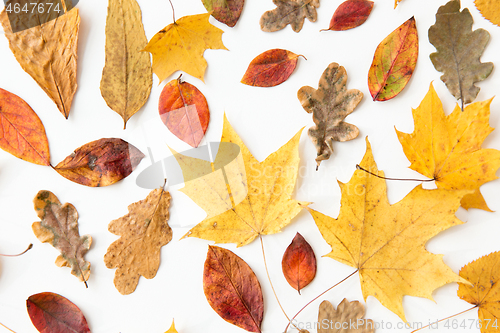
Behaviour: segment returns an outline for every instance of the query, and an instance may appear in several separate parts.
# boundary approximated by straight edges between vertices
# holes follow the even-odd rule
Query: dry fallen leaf
[[[251,332],[261,332],[260,327],[263,318],[264,310],[264,304],[262,291],[258,280],[255,274],[246,262],[229,250],[215,246],[209,246],[209,248],[204,266],[203,279],[203,289],[208,302],[215,312],[225,320],[230,323]]]
[[[366,21],[372,10],[374,5],[373,1],[365,0],[346,0],[337,8],[332,17],[329,28],[321,31],[329,30],[336,31],[342,31],[352,29],[361,25]]]
[[[333,249],[326,256],[358,269],[362,291],[365,301],[368,296],[374,296],[386,307],[406,322],[402,302],[405,295],[424,297],[432,300],[432,291],[445,284],[453,282],[468,283],[456,274],[443,262],[442,255],[433,254],[425,250],[426,242],[443,230],[462,223],[454,214],[459,207],[461,198],[470,191],[453,191],[441,189],[426,190],[420,185],[415,188],[398,203],[390,205],[387,197],[385,180],[361,170],[356,170],[350,181],[346,184],[339,182],[341,190],[341,207],[339,217],[335,219],[308,208],[314,219],[323,237]],[[377,169],[368,140],[367,149],[360,166],[374,174],[383,177],[384,173]]]
[[[78,9],[74,8],[65,14],[44,24],[15,33],[13,33],[5,10],[0,14],[0,21],[6,36],[9,41],[9,45],[14,55],[21,66],[39,85],[56,104],[61,113],[68,119],[72,102],[77,86],[76,80],[77,72],[77,47],[80,18]]]
[[[142,51],[147,44],[147,40],[142,22],[141,9],[135,0],[109,0],[106,28],[106,60],[102,75],[100,86],[101,93],[109,107],[123,118],[125,128],[127,122],[146,102],[150,95],[152,84],[152,70],[150,56],[147,52]]]
[[[92,237],[88,235],[80,237],[78,223],[78,214],[75,207],[72,204],[66,203],[62,205],[56,196],[50,191],[43,190],[38,192],[34,200],[34,208],[42,222],[33,222],[32,227],[33,231],[37,238],[43,243],[48,242],[62,253],[56,258],[56,265],[60,267],[71,267],[71,273],[86,283],[90,275],[90,263],[85,260],[84,256],[90,248],[92,241]]]
[[[414,126],[414,132],[410,134],[403,133],[396,130],[398,138],[402,145],[405,154],[411,163],[410,168],[429,178],[434,179],[438,188],[454,190],[474,190],[473,194],[468,194],[462,199],[461,204],[464,208],[477,208],[490,211],[478,188],[483,184],[497,178],[495,174],[500,165],[500,151],[495,149],[482,149],[481,145],[486,138],[493,130],[489,125],[490,106],[491,100],[469,104],[462,113],[458,104],[450,115],[446,117],[440,100],[431,84],[429,91],[419,106],[413,110]]]
[[[209,23],[210,12],[205,14],[193,15],[183,17],[156,33],[146,46],[144,50],[150,52],[153,56],[153,70],[161,82],[179,69],[203,81],[204,81],[204,75],[207,64],[203,56],[206,49],[222,49],[227,50],[221,39],[223,31]]]
[[[29,162],[41,165],[50,165],[50,155],[48,142],[44,127],[40,119],[30,106],[22,99],[16,95],[0,88],[0,148],[19,158]]]
[[[316,258],[313,250],[309,243],[305,240],[301,234],[298,231],[292,242],[287,248],[282,259],[282,271],[288,283],[300,293],[300,290],[312,282],[316,274]]]
[[[108,269],[117,268],[114,280],[115,286],[120,293],[125,295],[134,292],[141,276],[150,279],[154,278],[160,265],[160,252],[162,247],[170,242],[172,238],[172,231],[168,223],[170,202],[171,198],[170,194],[162,189],[155,189],[143,200],[132,204],[128,206],[129,213],[121,218],[111,221],[108,227],[110,232],[121,237],[110,245],[104,257],[104,261]]]
[[[80,147],[58,164],[54,168],[59,174],[68,179],[79,184],[94,187],[101,187],[113,184],[122,179],[127,177],[137,166],[144,156],[136,147],[121,139],[113,138],[106,138],[94,141]]]
[[[211,12],[211,15],[217,20],[231,27],[235,26],[240,16],[244,6],[244,0],[202,0],[203,3],[208,12]]]
[[[418,35],[414,17],[412,17],[386,37],[377,47],[368,75],[368,84],[371,95],[374,101],[385,101],[393,98],[399,94],[405,87],[410,79],[416,66],[418,55]]]
[[[359,133],[358,128],[351,124],[344,122],[344,118],[354,111],[355,108],[363,97],[363,93],[356,89],[346,90],[347,74],[344,67],[340,66],[336,63],[331,63],[323,73],[318,85],[318,90],[308,86],[301,87],[298,92],[298,98],[305,110],[309,113],[313,113],[313,120],[316,125],[308,130],[308,135],[316,147],[317,153],[316,161],[318,168],[322,160],[329,159],[333,151],[333,142],[338,141],[342,142],[351,140],[357,137]]]
[[[485,18],[494,24],[495,24],[500,27],[500,9],[499,5],[498,0],[475,0],[474,2],[477,8],[480,12],[484,18]]]
[[[316,8],[318,8],[320,4],[320,0],[273,0],[273,3],[278,7],[274,9],[266,12],[265,11],[260,20],[261,31],[272,32],[284,29],[289,23],[294,32],[299,32],[302,28],[305,18],[307,17],[309,21],[314,22],[317,20],[317,15]]]
[[[489,40],[489,33],[483,29],[472,30],[473,19],[467,7],[460,12],[460,0],[452,0],[439,8],[436,17],[436,23],[430,27],[428,33],[430,43],[436,48],[437,52],[431,54],[430,58],[436,70],[443,73],[441,79],[446,85],[451,94],[458,100],[461,100],[462,110],[464,109],[464,105],[472,102],[477,96],[480,89],[473,84],[483,80],[489,76],[493,69],[493,63],[481,63],[480,58]]]
[[[50,292],[44,292],[38,294],[32,295],[26,300],[27,309],[30,319],[37,330],[42,333],[91,333],[85,317],[79,308],[73,303],[61,295]]]
[[[500,310],[499,306],[500,300],[499,288],[500,284],[500,252],[493,252],[474,261],[466,265],[460,270],[459,275],[468,281],[472,282],[474,286],[459,283],[459,288],[457,292],[458,296],[463,300],[477,307],[479,322],[481,329],[481,333],[498,333],[498,328],[500,325]]]
[[[364,306],[358,301],[349,302],[345,297],[336,309],[329,301],[324,301],[319,305],[318,320],[319,325],[317,333],[371,333],[375,332],[373,319],[364,319],[365,311]]]
[[[298,145],[302,129],[287,143],[269,156],[262,162],[258,162],[251,154],[229,123],[225,116],[221,142],[221,146],[212,165],[215,171],[206,176],[194,177],[190,173],[199,170],[204,170],[211,167],[210,162],[175,154],[177,160],[182,168],[185,179],[194,179],[187,182],[181,191],[187,195],[208,213],[207,218],[191,229],[184,237],[196,237],[221,243],[236,243],[238,247],[249,243],[259,236],[277,233],[291,221],[307,203],[297,201],[291,198],[294,189],[298,171],[299,159]],[[223,143],[234,143],[241,149],[241,154],[232,161],[227,160],[232,155],[231,146]]]

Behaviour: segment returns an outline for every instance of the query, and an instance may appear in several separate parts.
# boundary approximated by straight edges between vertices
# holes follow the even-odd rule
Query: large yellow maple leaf
[[[442,255],[432,254],[425,249],[425,243],[441,231],[462,223],[454,214],[460,204],[460,199],[468,191],[453,191],[440,189],[426,190],[420,185],[415,188],[403,199],[397,203],[390,205],[387,197],[385,180],[361,170],[356,170],[350,181],[346,184],[339,182],[342,196],[340,213],[337,219],[328,216],[308,208],[314,219],[323,237],[333,249],[326,256],[358,269],[362,291],[365,301],[368,296],[374,296],[386,307],[406,322],[402,305],[403,295],[409,295],[432,299],[432,290],[451,282],[467,282],[452,271],[442,260]],[[384,176],[384,172],[377,169],[368,140],[367,149],[360,166],[374,174]]]
[[[490,106],[491,100],[473,103],[467,106],[462,113],[458,103],[451,115],[445,116],[442,104],[431,83],[429,91],[417,109],[413,109],[414,132],[409,134],[396,131],[405,154],[411,163],[410,168],[429,178],[434,179],[438,188],[457,190],[466,189],[475,191],[462,199],[461,205],[466,209],[477,208],[490,211],[479,190],[480,186],[487,182],[499,178],[494,174],[500,166],[500,151],[495,149],[482,149],[481,144],[493,130],[489,125]]]
[[[161,82],[179,69],[203,81],[207,63],[203,57],[203,54],[206,49],[227,49],[222,42],[221,37],[224,31],[209,23],[210,12],[205,14],[191,15],[183,17],[170,24],[153,36],[153,37],[146,46],[144,50],[150,52],[153,56],[153,70]]]
[[[188,232],[184,237],[196,237],[221,243],[236,243],[238,247],[249,243],[259,236],[276,233],[290,223],[292,218],[296,216],[307,203],[298,201],[291,198],[298,173],[299,157],[298,146],[302,129],[288,142],[261,162],[257,161],[231,126],[225,116],[220,147],[213,164],[206,161],[177,154],[175,155],[183,171],[184,179],[193,179],[186,182],[185,186],[181,191],[187,195],[207,212],[207,217]],[[231,143],[239,146],[239,154],[234,159],[230,146],[223,143]],[[215,171],[207,174],[204,170],[208,168]]]

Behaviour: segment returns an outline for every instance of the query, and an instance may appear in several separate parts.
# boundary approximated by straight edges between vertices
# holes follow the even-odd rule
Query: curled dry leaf
[[[209,123],[210,115],[209,108],[205,97],[194,85],[181,81],[181,76],[177,79],[171,81],[165,85],[160,96],[159,103],[159,113],[162,121],[173,134],[186,143],[195,148],[200,144],[206,132]]]
[[[368,0],[347,0],[340,5],[336,10],[330,22],[329,28],[324,30],[341,31],[352,29],[361,25],[366,21],[372,10],[374,3]]]
[[[147,44],[147,40],[142,22],[141,9],[135,0],[109,0],[108,11],[106,23],[106,60],[102,75],[100,86],[101,93],[109,107],[123,118],[125,128],[127,122],[146,102],[149,97],[152,86],[152,70],[150,56],[147,52],[142,51]]]
[[[58,164],[54,168],[59,174],[68,179],[79,184],[92,187],[100,187],[110,185],[128,176],[137,166],[144,156],[136,147],[121,139],[113,138],[105,138],[99,140],[93,141],[80,147]]]
[[[299,100],[306,111],[313,114],[313,120],[315,125],[308,130],[308,135],[316,147],[317,153],[316,161],[318,168],[322,160],[329,159],[333,151],[333,142],[338,141],[342,142],[351,140],[357,137],[359,133],[358,128],[351,124],[344,122],[344,118],[352,113],[363,97],[363,93],[356,89],[346,90],[347,74],[345,68],[335,63],[331,63],[323,73],[318,85],[318,90],[308,86],[300,88],[297,95]]]
[[[217,20],[231,27],[235,26],[242,12],[244,5],[244,0],[202,0],[203,3],[208,12],[211,12],[212,16]]]
[[[284,276],[289,284],[300,293],[300,290],[309,284],[314,278],[316,274],[316,258],[313,250],[309,243],[305,240],[301,234],[297,232],[297,233],[290,245],[287,248],[282,259],[282,268]]]
[[[399,94],[407,84],[411,77],[416,66],[418,55],[418,36],[416,26],[415,19],[412,17],[386,37],[377,47],[368,75],[368,84],[371,95],[374,101],[385,101],[393,98]]]
[[[206,260],[204,265],[203,282],[204,293],[210,305],[219,316],[230,323],[251,332],[261,332],[260,327],[263,318],[264,308],[262,291],[258,280],[255,274],[246,262],[229,250],[215,246],[209,246]]]
[[[489,125],[489,120],[491,99],[486,101],[470,104],[462,112],[458,104],[450,115],[446,116],[440,100],[431,83],[429,91],[417,109],[413,109],[414,132],[409,134],[396,131],[405,154],[411,163],[410,168],[435,181],[437,188],[456,190],[473,190],[473,193],[465,195],[461,201],[461,206],[467,209],[476,208],[490,211],[479,190],[480,186],[487,182],[498,178],[495,174],[500,165],[500,151],[495,149],[482,149],[481,145],[486,138],[493,130]]]
[[[38,116],[26,102],[16,95],[0,88],[0,148],[19,158],[29,162],[41,165],[50,165],[50,155],[48,142],[44,126]]]
[[[324,301],[319,305],[318,322],[322,324],[318,328],[317,333],[371,333],[375,332],[373,319],[364,319],[365,311],[364,306],[358,301],[349,302],[345,297],[336,309],[329,301]]]
[[[485,18],[494,24],[498,26],[500,26],[500,9],[498,5],[499,5],[497,0],[476,0],[474,1],[475,5],[482,15]]]
[[[78,222],[78,214],[76,209],[72,204],[66,203],[62,205],[56,196],[51,191],[42,190],[37,193],[34,199],[34,206],[37,216],[42,220],[39,222],[34,222],[32,225],[33,232],[40,241],[49,243],[61,252],[56,261],[56,265],[60,267],[66,266],[71,268],[71,273],[86,283],[90,275],[90,263],[83,258],[90,248],[92,241],[91,236],[87,235],[80,237]]]
[[[118,291],[122,294],[129,294],[136,290],[140,275],[150,279],[154,278],[160,265],[160,252],[162,247],[170,242],[172,238],[172,231],[168,223],[170,202],[171,198],[170,194],[162,189],[155,189],[143,200],[132,204],[128,206],[129,213],[121,218],[111,221],[108,227],[110,232],[121,237],[110,245],[104,257],[104,261],[108,269],[116,268],[114,283]]]
[[[299,55],[287,50],[281,49],[273,49],[266,51],[254,58],[249,65],[241,81],[243,84],[261,87],[270,87],[278,85],[282,83],[288,79],[295,69],[297,64]]]
[[[21,66],[39,85],[55,103],[62,114],[68,119],[72,102],[77,86],[76,80],[77,74],[77,47],[80,19],[78,9],[74,8],[63,15],[44,24],[15,33],[13,33],[5,9],[0,15],[0,20],[11,50]]]
[[[365,301],[368,296],[374,296],[387,308],[406,321],[402,304],[403,296],[410,295],[432,299],[432,291],[450,282],[468,282],[456,274],[443,262],[442,255],[434,254],[426,251],[425,246],[429,239],[446,229],[463,223],[455,215],[462,197],[471,191],[461,190],[450,191],[442,189],[426,190],[420,185],[415,188],[400,201],[390,206],[387,196],[385,179],[378,178],[384,176],[384,172],[378,170],[373,157],[370,144],[367,139],[367,149],[360,166],[372,174],[357,169],[347,184],[339,182],[341,190],[341,206],[338,220],[308,208],[314,219],[323,237],[333,249],[326,256],[358,269],[362,291]]]
[[[309,21],[314,22],[317,20],[317,15],[316,8],[318,8],[320,4],[320,0],[273,0],[273,2],[278,8],[265,12],[260,19],[261,30],[267,32],[272,32],[280,30],[284,28],[289,24],[295,32],[299,32],[302,28],[305,18],[307,17]]]
[[[30,319],[37,330],[42,333],[91,333],[87,321],[80,309],[73,303],[61,295],[50,292],[44,292],[30,296],[27,300],[27,309]]]
[[[459,283],[459,287],[457,293],[460,298],[478,308],[478,316],[481,333],[497,333],[500,322],[500,309],[498,305],[500,302],[500,296],[498,292],[498,287],[500,284],[500,252],[493,252],[474,261],[466,265],[459,271],[459,275],[463,278],[474,283],[474,285],[470,285]]]
[[[441,79],[446,85],[451,94],[458,100],[461,100],[462,110],[464,109],[464,105],[472,102],[477,96],[480,89],[473,84],[483,80],[489,76],[493,69],[493,63],[481,63],[480,58],[489,40],[489,33],[483,29],[472,30],[473,19],[468,9],[460,10],[460,0],[453,0],[439,8],[436,17],[436,23],[430,27],[428,33],[430,42],[438,51],[431,54],[430,58],[436,70],[443,73]]]
[[[179,69],[203,81],[207,63],[203,57],[203,54],[206,49],[227,49],[222,42],[222,38],[223,31],[209,23],[210,12],[205,14],[193,15],[183,17],[166,27],[153,36],[153,37],[146,46],[144,50],[150,52],[153,56],[153,70],[161,82]]]

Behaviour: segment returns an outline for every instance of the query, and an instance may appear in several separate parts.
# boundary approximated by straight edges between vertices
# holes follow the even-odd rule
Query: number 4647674
[[[466,329],[478,328],[476,329],[484,328],[486,329],[491,328],[498,329],[499,327],[496,319],[492,321],[491,319],[485,319],[481,320],[477,319],[467,319],[469,320],[464,319],[460,322],[458,319],[448,320],[444,323],[444,327],[448,329],[453,329],[455,330],[459,328]]]
[[[53,4],[55,3],[26,3],[22,6],[18,3],[13,4],[9,3],[6,8],[6,12],[18,14],[22,13],[26,13],[26,14],[30,13],[47,14],[51,12],[55,12],[59,13],[61,12],[60,3]]]

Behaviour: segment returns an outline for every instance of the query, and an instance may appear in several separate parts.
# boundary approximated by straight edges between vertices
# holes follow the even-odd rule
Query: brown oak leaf
[[[325,300],[320,304],[318,316],[318,322],[321,324],[317,331],[319,333],[374,333],[374,322],[370,319],[364,319],[365,311],[364,306],[358,301],[349,302],[345,297],[335,310],[334,306],[330,302]]]
[[[317,15],[316,8],[318,8],[320,4],[319,0],[273,0],[273,2],[278,8],[265,12],[260,19],[261,30],[268,32],[272,32],[280,30],[286,27],[286,25],[290,24],[294,32],[299,32],[302,28],[306,17],[312,22],[317,21]]]

